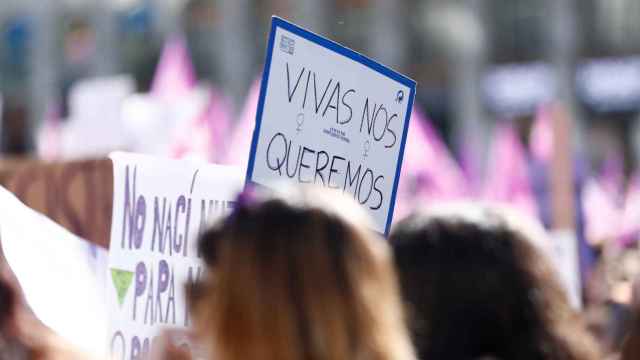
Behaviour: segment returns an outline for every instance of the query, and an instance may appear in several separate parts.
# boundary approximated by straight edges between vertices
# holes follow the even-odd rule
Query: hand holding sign
[[[350,194],[368,209],[375,222],[374,230],[387,234],[391,222],[410,114],[415,93],[415,82],[357,53],[278,18],[273,17],[268,49],[256,118],[256,124],[247,174],[247,182],[265,185],[285,179],[299,183],[317,184]],[[286,119],[295,118],[297,126],[288,125]]]

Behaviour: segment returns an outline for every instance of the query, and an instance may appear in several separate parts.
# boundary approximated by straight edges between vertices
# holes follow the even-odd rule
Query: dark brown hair
[[[577,313],[572,310],[548,260],[526,237],[524,233],[512,227],[498,211],[477,207],[471,216],[464,215],[462,211],[440,214],[418,213],[399,223],[392,232],[391,239],[402,288],[407,304],[413,338],[421,359],[473,359],[487,356],[500,359],[525,359],[581,360],[598,358],[595,343],[589,335]]]

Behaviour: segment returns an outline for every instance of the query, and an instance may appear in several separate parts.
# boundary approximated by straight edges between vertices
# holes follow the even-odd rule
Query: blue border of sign
[[[399,152],[396,171],[384,235],[388,236],[394,212],[397,192],[410,119],[416,91],[416,81],[398,73],[387,67],[374,61],[359,53],[302,28],[279,17],[273,15],[268,41],[266,59],[262,79],[256,116],[256,122],[253,134],[245,182],[245,186],[253,183],[252,178],[263,113],[263,109],[266,95],[277,28],[281,28],[316,44],[350,59],[357,62],[410,88],[410,93],[408,101],[408,110],[406,114],[403,132]]]

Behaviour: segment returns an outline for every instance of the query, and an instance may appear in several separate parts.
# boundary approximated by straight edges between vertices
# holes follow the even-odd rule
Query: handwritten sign
[[[247,181],[263,185],[284,180],[321,185],[348,193],[369,210],[375,222],[375,230],[387,234],[391,222],[410,114],[415,92],[415,82],[357,53],[278,18],[273,17],[256,118],[256,122],[247,172]]]
[[[238,168],[218,165],[200,165],[172,160],[162,160],[147,156],[121,153],[111,155],[114,165],[114,190],[109,269],[111,281],[107,288],[109,315],[111,320],[110,349],[115,359],[136,359],[146,355],[152,350],[155,338],[163,328],[187,328],[191,322],[185,302],[185,285],[195,282],[203,271],[196,248],[196,240],[212,220],[229,212],[235,206],[233,200],[242,186],[242,174]]]
[[[106,158],[92,160],[84,160],[49,163],[35,160],[19,159],[0,159],[0,184],[16,195],[23,202],[31,208],[42,213],[78,236],[104,248],[108,248],[111,222],[112,200],[112,165],[110,160]]]

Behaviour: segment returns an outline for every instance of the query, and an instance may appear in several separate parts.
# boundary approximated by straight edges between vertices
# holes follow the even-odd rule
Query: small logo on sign
[[[369,140],[366,140],[364,143],[363,150],[364,148],[363,157],[368,157],[369,152],[370,150],[371,144]]]
[[[292,39],[284,35],[281,36],[280,45],[280,50],[284,52],[292,55],[294,54],[295,44],[295,40]]]
[[[404,92],[403,90],[399,90],[396,95],[396,102],[401,103],[403,102],[404,98]]]
[[[304,125],[305,118],[303,113],[299,113],[297,116],[296,120],[297,126],[296,130],[298,134],[303,130],[302,127],[303,123]]]

